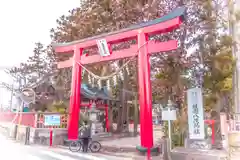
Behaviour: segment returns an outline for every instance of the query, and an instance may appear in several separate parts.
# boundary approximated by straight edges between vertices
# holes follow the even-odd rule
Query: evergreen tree
[[[164,0],[160,1],[154,0],[133,0],[129,1],[123,0],[84,0],[79,7],[69,11],[68,15],[64,15],[57,19],[57,27],[52,29],[50,33],[53,43],[58,43],[69,42],[105,33],[122,29],[134,24],[154,19],[164,15],[179,6],[187,5],[186,21],[179,30],[169,33],[150,37],[158,41],[165,41],[171,39],[179,39],[180,46],[178,50],[171,52],[154,55],[151,59],[152,71],[154,75],[152,83],[153,85],[153,99],[155,103],[159,103],[166,104],[169,98],[175,102],[180,110],[182,115],[176,123],[177,130],[186,130],[186,122],[187,116],[185,99],[186,97],[185,93],[186,89],[196,86],[196,82],[200,80],[204,93],[204,104],[206,112],[212,112],[212,118],[217,119],[220,111],[230,111],[230,107],[232,103],[232,75],[235,64],[235,61],[231,54],[231,49],[233,42],[231,37],[226,32],[226,24],[223,5],[221,0],[209,0],[205,1],[199,0],[179,0],[175,1],[169,0]],[[15,77],[25,77],[28,82],[33,83],[44,77],[54,77],[51,80],[59,93],[63,93],[60,99],[65,100],[69,98],[71,78],[71,68],[57,69],[55,62],[68,59],[73,54],[55,54],[53,50],[50,46],[45,47],[40,43],[36,43],[33,56],[29,58],[28,63],[23,63],[18,67],[13,68],[8,72]],[[137,62],[135,61],[129,65],[131,75],[122,82],[115,91],[121,91],[122,88],[137,91]],[[105,76],[108,73],[116,71],[111,62],[86,66],[97,75]],[[129,47],[132,41],[126,43],[114,45],[112,49],[117,50],[125,47]],[[124,102],[126,99],[122,98],[122,103],[123,108],[119,107],[118,114],[124,115],[126,110]],[[88,50],[88,54],[96,54],[96,48],[92,48]],[[120,67],[127,59],[116,61]],[[119,124],[123,121],[122,116],[119,120]],[[203,76],[199,73],[201,68]],[[85,76],[83,82],[87,82]],[[121,94],[122,97],[126,97],[126,95]],[[193,50],[191,54],[188,51]]]

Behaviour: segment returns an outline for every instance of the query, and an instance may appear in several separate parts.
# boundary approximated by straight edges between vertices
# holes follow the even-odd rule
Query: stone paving
[[[114,139],[101,141],[101,143],[106,150],[108,147],[108,151],[110,151],[112,149],[115,153],[118,150],[122,151],[120,152],[127,151],[136,152],[136,146],[140,145],[140,136],[136,136],[138,137],[132,137],[116,138]],[[164,135],[161,128],[159,127],[154,129],[154,145],[159,145],[159,143]]]

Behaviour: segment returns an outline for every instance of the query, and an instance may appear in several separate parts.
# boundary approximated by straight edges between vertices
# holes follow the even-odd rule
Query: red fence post
[[[212,120],[211,129],[212,127],[212,144],[216,143],[215,142],[215,132],[214,128],[215,122],[216,121]]]
[[[53,130],[51,126],[50,131],[50,135],[49,142],[51,148],[53,144]]]
[[[214,144],[215,142],[215,129],[214,131],[215,120],[205,120],[204,122],[209,125],[211,125],[212,134],[211,139],[212,142],[210,143]]]

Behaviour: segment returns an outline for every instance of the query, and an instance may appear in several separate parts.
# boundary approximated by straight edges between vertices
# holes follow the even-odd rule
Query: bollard
[[[162,148],[163,152],[163,160],[173,160],[171,159],[171,155],[170,144],[168,143],[172,143],[168,140],[170,139],[164,138],[163,149]]]
[[[53,130],[54,129],[50,128],[50,133],[49,144],[51,148],[53,144]]]
[[[14,128],[14,133],[12,138],[15,140],[17,139],[18,129],[18,125],[15,125]],[[10,130],[10,132],[11,132],[11,131]]]
[[[147,151],[147,160],[151,160],[151,148],[148,148]]]
[[[29,145],[30,143],[29,144],[30,136],[30,127],[26,127],[25,141],[25,145]]]

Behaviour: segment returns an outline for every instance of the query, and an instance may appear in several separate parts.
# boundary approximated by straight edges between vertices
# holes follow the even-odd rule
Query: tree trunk
[[[122,130],[122,108],[121,103],[118,109],[118,117],[117,128],[117,132],[121,132]]]
[[[134,136],[137,136],[138,132],[138,126],[139,120],[139,116],[138,101],[138,95],[137,93],[134,97]]]
[[[107,102],[108,108],[108,118],[109,132],[113,132],[113,112],[112,101],[108,100]],[[108,65],[104,65],[102,69],[101,76],[105,76],[106,74],[110,72],[110,69]],[[109,89],[108,93],[111,98],[112,96],[112,89]]]
[[[109,128],[109,132],[113,132],[113,110],[111,101],[109,101],[107,102],[108,106],[108,120]],[[111,95],[110,92],[109,95]]]
[[[117,130],[118,132],[122,132],[123,128],[123,122],[128,121],[127,118],[128,120],[128,115],[126,114],[127,112],[127,95],[125,91],[123,90],[128,88],[128,76],[126,71],[124,69],[123,72],[124,79],[122,82],[121,80],[119,84],[120,94],[120,105],[118,111],[118,117]],[[124,61],[120,61],[120,66],[124,64]]]
[[[124,127],[128,127],[126,128],[128,129],[129,120],[128,109],[128,102],[127,104],[128,98],[128,94],[130,93],[125,92],[124,89],[126,89],[127,91],[128,87],[128,81],[129,83],[128,79],[129,80],[126,70],[123,70],[124,74],[123,72],[124,76],[123,85],[122,100],[122,122],[123,124],[128,125]],[[125,123],[123,122],[127,122]]]

